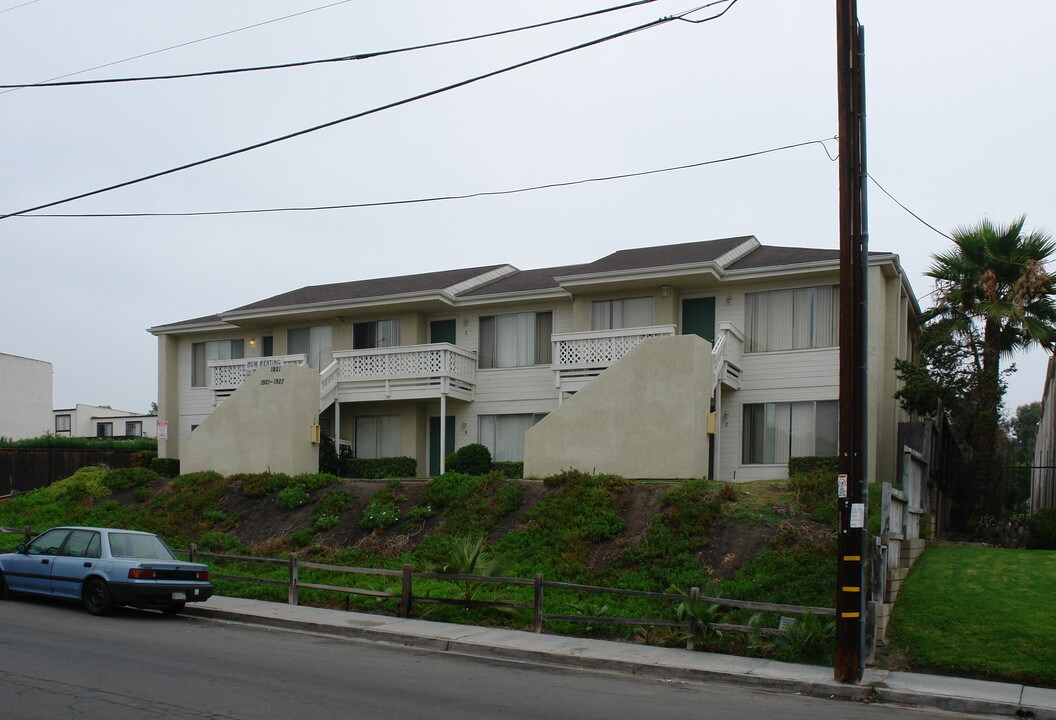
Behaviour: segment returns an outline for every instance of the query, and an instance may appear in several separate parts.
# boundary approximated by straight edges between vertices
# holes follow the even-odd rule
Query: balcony
[[[602,372],[646,339],[675,335],[675,325],[656,326],[597,331],[555,334],[551,336],[552,342],[553,369],[555,373],[555,385],[562,394],[576,392],[584,387]]]
[[[445,343],[332,352],[333,361],[320,372],[320,410],[324,409],[336,400],[350,402],[438,398],[442,395],[467,401],[473,400],[477,362],[476,354]],[[302,354],[261,358],[214,361],[208,363],[210,383],[217,404],[234,392],[252,372],[263,367],[291,364],[307,365],[307,357]]]
[[[580,390],[607,368],[645,340],[650,338],[676,335],[674,324],[648,327],[558,334],[552,335],[555,384],[562,395]],[[720,382],[734,389],[740,388],[741,364],[744,341],[743,333],[729,322],[719,322],[712,354],[713,368],[711,394]]]
[[[476,354],[445,343],[333,352],[334,362],[321,372],[321,407],[325,407],[335,399],[344,402],[437,398],[442,395],[466,401],[473,401],[477,363]]]

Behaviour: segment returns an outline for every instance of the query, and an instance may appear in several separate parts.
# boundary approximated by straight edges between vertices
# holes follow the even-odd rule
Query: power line
[[[0,14],[4,13],[39,2],[39,0],[29,0],[28,2],[24,2],[20,4],[0,10]]]
[[[896,198],[888,191],[870,174],[866,175],[873,183],[879,189],[900,207],[921,223],[935,232],[951,241],[955,242],[954,238],[931,225],[910,209]]]
[[[67,81],[6,84],[0,84],[0,89],[46,88],[122,83],[193,78],[302,67],[314,65],[369,59],[389,55],[428,49],[494,37],[574,21],[651,3],[658,0],[637,0],[625,4],[553,20],[536,23],[524,26],[470,36],[401,48],[354,54],[328,58],[267,65],[177,74]],[[736,0],[732,0],[731,7]]]
[[[512,189],[446,195],[409,199],[316,206],[297,206],[215,211],[94,213],[33,214],[19,216],[25,218],[128,218],[151,217],[189,217],[292,212],[306,212],[379,207],[418,204],[516,194],[638,177],[697,168],[739,160],[820,144],[832,162],[833,158],[825,144],[826,140],[812,140],[710,160],[649,170],[543,184]]]
[[[338,0],[329,4],[294,13],[215,34],[194,40],[188,41],[156,50],[99,65],[89,68],[51,78],[41,82],[46,83],[108,67],[161,53],[255,28],[347,3],[353,0]],[[4,94],[26,86],[16,86],[9,89],[3,90]]]
[[[52,207],[136,184],[248,152],[397,107],[447,92],[527,66],[660,26],[707,7],[727,1],[720,0],[676,15],[662,18],[577,45],[520,62],[436,89],[334,120],[189,163],[62,199],[27,208],[0,216],[0,220]]]

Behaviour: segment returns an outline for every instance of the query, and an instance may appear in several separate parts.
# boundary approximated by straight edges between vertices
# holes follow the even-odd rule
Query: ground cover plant
[[[909,578],[901,589],[888,634],[888,655],[899,655],[921,668],[938,668],[954,673],[1056,687],[1056,568],[1056,551],[1024,550],[977,546],[931,544],[910,571]]]

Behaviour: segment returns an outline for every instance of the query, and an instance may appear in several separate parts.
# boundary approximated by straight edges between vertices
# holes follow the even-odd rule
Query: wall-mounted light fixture
[[[250,338],[249,343],[251,347],[255,347],[257,342],[256,338]]]
[[[661,288],[661,293],[662,297],[668,297],[670,293],[670,286],[668,285],[662,285]]]

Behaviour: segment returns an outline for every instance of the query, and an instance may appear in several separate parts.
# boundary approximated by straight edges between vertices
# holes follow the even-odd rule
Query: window
[[[355,456],[362,458],[396,457],[401,454],[400,433],[400,415],[382,415],[380,416],[360,416],[355,418]]]
[[[652,296],[645,297],[598,301],[592,301],[591,306],[591,330],[605,330],[653,326],[653,316],[654,300]]]
[[[479,317],[479,368],[509,368],[551,364],[551,338],[553,323],[553,312],[545,311]]]
[[[353,349],[368,349],[399,346],[400,340],[400,321],[396,319],[353,323]]]
[[[233,339],[196,343],[192,344],[192,387],[208,387],[207,365],[208,361],[239,359],[244,358],[244,339]]]
[[[99,558],[101,545],[99,533],[87,530],[73,530],[65,545],[63,555],[78,557]]]
[[[524,456],[524,447],[525,433],[543,418],[546,414],[512,414],[510,415],[482,415],[478,417],[479,433],[479,442],[487,447],[495,461],[522,461]]]
[[[71,433],[71,415],[65,414],[67,415],[59,415],[55,416],[55,433]]]
[[[97,422],[96,435],[98,437],[113,437],[113,422]]]
[[[309,366],[318,371],[326,368],[333,361],[332,352],[332,326],[318,326],[304,328],[290,329],[287,333],[287,354],[303,354],[307,356]]]
[[[820,286],[787,290],[746,293],[746,317],[745,321],[747,352],[760,352],[835,347],[837,343],[838,286]]]
[[[837,454],[838,444],[838,400],[816,401],[752,404],[746,404],[743,408],[742,449],[742,463],[747,464],[787,464],[789,457]]]
[[[143,435],[142,426],[142,421],[126,421],[125,428],[125,435],[131,437],[138,437]]]

